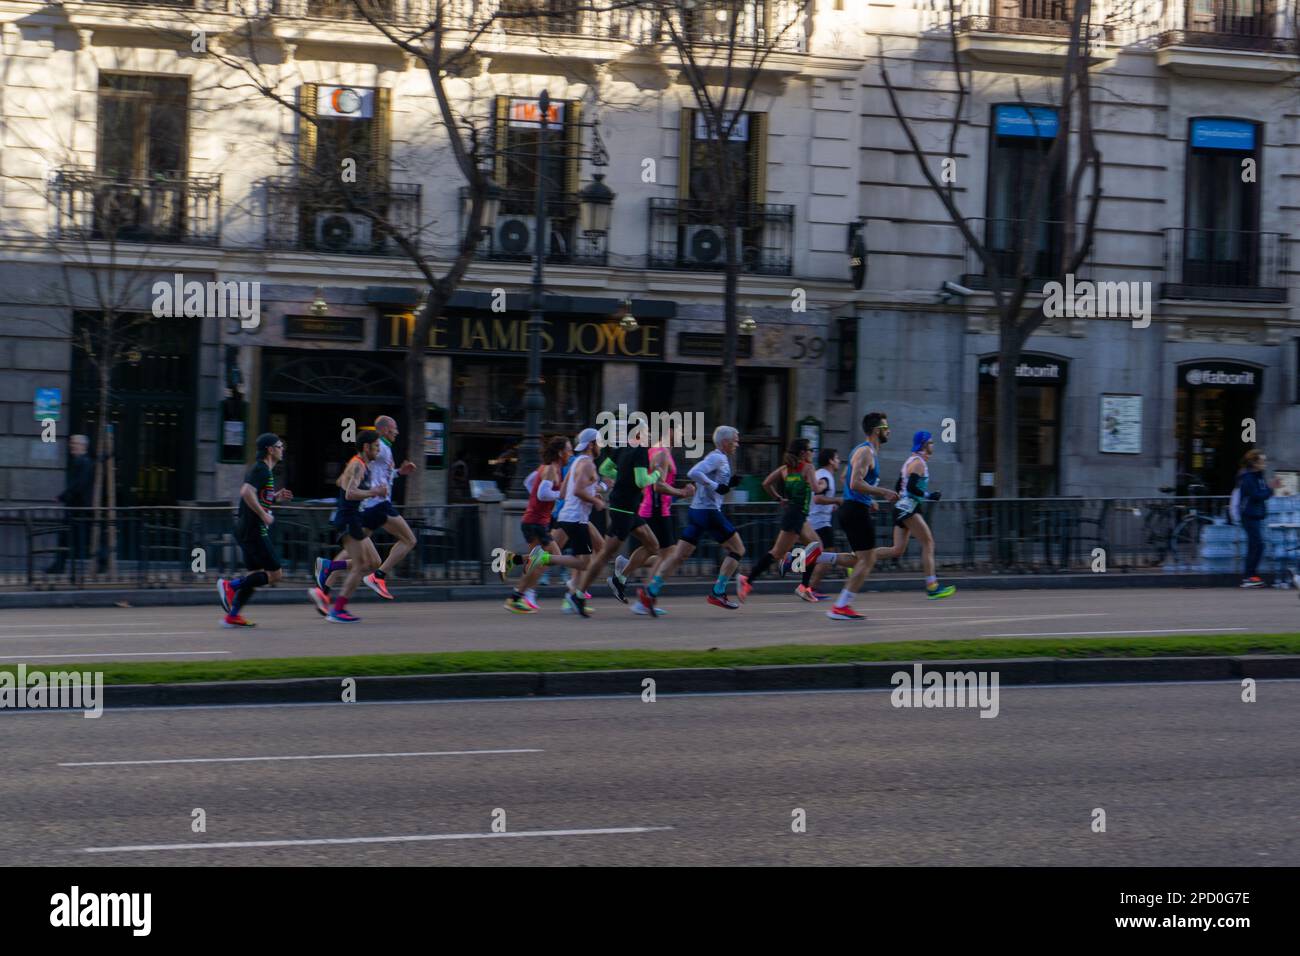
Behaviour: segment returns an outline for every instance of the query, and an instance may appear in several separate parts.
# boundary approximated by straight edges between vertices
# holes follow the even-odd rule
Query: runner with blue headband
[[[911,454],[903,464],[896,487],[900,496],[895,506],[893,547],[875,549],[875,559],[900,558],[906,551],[909,537],[914,535],[921,544],[923,569],[926,575],[926,595],[928,599],[940,599],[953,595],[957,589],[952,585],[940,587],[935,571],[935,546],[932,531],[917,509],[923,501],[940,501],[941,494],[928,488],[929,473],[927,464],[934,451],[933,435],[928,431],[920,430],[914,434]]]

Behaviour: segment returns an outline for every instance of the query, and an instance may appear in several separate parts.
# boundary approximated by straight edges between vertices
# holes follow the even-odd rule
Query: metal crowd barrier
[[[1135,498],[960,499],[928,503],[920,508],[935,537],[937,566],[941,571],[1016,574],[1164,571],[1236,571],[1245,548],[1240,530],[1226,525],[1227,497],[1165,497]],[[236,572],[242,567],[230,506],[192,506],[104,509],[26,508],[0,509],[0,587],[48,589],[96,586],[167,587],[211,581],[210,571]],[[492,580],[492,549],[510,542],[488,540],[480,504],[409,506],[401,511],[417,535],[417,547],[398,570],[398,578],[420,583],[484,583]],[[278,505],[272,535],[289,581],[308,581],[315,557],[337,550],[327,521],[331,507],[320,505]],[[732,504],[725,510],[747,546],[745,566],[773,544],[780,526],[777,503]],[[717,543],[705,539],[679,573],[686,576],[712,575],[721,558]],[[911,541],[903,557],[878,562],[877,572],[921,570],[920,545]],[[893,544],[893,508],[882,504],[876,515],[879,548]],[[1300,499],[1279,499],[1271,505],[1272,512],[1300,506]],[[686,524],[685,503],[675,509],[678,531]],[[381,529],[375,542],[383,552],[391,540]],[[835,549],[847,550],[847,543],[837,525]]]

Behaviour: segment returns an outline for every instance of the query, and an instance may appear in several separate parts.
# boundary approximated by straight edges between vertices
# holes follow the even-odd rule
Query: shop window
[[[1017,466],[1019,486],[1014,497],[1029,498],[1051,497],[1060,494],[1059,458],[1062,406],[1067,363],[1047,356],[1023,355],[1016,370]],[[997,393],[998,361],[996,355],[979,359],[977,497],[993,497],[998,493],[995,484],[997,444]]]

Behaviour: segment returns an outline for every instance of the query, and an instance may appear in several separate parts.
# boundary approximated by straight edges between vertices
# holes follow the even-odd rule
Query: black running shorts
[[[240,538],[239,542],[243,555],[245,568],[252,571],[266,571],[271,572],[280,570],[281,566],[270,538],[268,534],[255,533]]]
[[[609,517],[608,530],[605,534],[621,541],[627,540],[631,535],[634,529],[646,523],[645,519],[636,514],[617,510],[610,510]]]
[[[530,545],[549,545],[552,541],[552,536],[550,530],[547,526],[526,522],[521,522],[521,529],[524,539]]]
[[[561,521],[558,527],[568,535],[565,548],[576,556],[588,555],[592,553],[592,549],[590,533],[588,522],[579,522]]]
[[[835,532],[832,524],[815,530],[822,542],[824,550],[828,552],[834,552],[835,548]]]
[[[671,515],[656,515],[645,520],[657,539],[661,548],[672,546],[676,540],[674,520]]]
[[[857,552],[874,549],[876,545],[876,533],[874,516],[868,505],[852,500],[847,500],[838,510],[840,525],[848,540],[850,550]]]
[[[796,533],[802,530],[804,524],[807,520],[807,513],[797,506],[783,509],[780,525],[780,531]]]
[[[384,500],[377,504],[361,510],[363,527],[372,531],[381,528],[391,517],[399,517],[399,513],[390,500]]]

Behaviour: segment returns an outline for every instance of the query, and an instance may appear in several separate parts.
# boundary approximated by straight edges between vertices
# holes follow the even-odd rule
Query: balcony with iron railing
[[[723,271],[726,265],[725,228],[718,224],[716,211],[712,203],[680,199],[650,198],[649,203],[649,244],[648,267],[652,269],[702,271]],[[791,275],[793,270],[794,205],[738,204],[735,211],[742,272],[763,275]]]
[[[51,181],[51,197],[56,209],[54,237],[61,240],[106,241],[165,244],[218,245],[220,240],[220,175],[159,175],[148,178],[131,178],[102,173],[90,168],[68,166],[55,171]]]
[[[1006,65],[1038,67],[1062,65],[1068,53],[1072,27],[1072,4],[1067,0],[973,0],[965,5],[969,12],[955,24],[959,49],[977,59]],[[1111,42],[1114,38],[1113,26],[1102,22],[1098,13],[1086,27],[1087,54],[1090,63],[1097,63],[1112,55]]]
[[[510,262],[531,262],[534,258],[538,236],[535,212],[536,193],[531,189],[509,188],[501,191],[496,223],[490,228],[485,228],[476,254],[480,259]],[[606,265],[608,258],[608,237],[604,232],[583,233],[580,228],[580,198],[576,193],[549,195],[546,200],[546,231],[545,262],[559,265]],[[462,232],[467,226],[467,189],[462,187],[459,192],[462,213],[461,224]]]
[[[1043,284],[1057,275],[1064,236],[1064,221],[1050,220],[968,218],[967,224],[973,234],[981,239],[994,262],[1005,290],[1011,287],[1021,272],[1021,256],[1023,247],[1023,270],[1029,278],[1029,291],[1041,291]],[[974,247],[968,244],[965,253],[965,269],[961,284],[973,289],[987,290],[992,288],[992,279],[987,266]]]
[[[1162,21],[1157,43],[1156,60],[1159,65],[1181,75],[1212,79],[1228,79],[1271,83],[1294,77],[1300,72],[1294,22],[1294,1],[1288,0],[1269,5],[1256,0],[1185,0],[1171,6]]]
[[[420,245],[421,185],[393,183],[383,190],[353,190],[348,192],[323,190],[319,183],[306,182],[293,177],[272,177],[265,182],[266,216],[266,246],[270,249],[297,250],[346,255],[400,256],[407,254],[394,237],[403,236],[418,250]]]
[[[1285,279],[1288,269],[1288,236],[1280,233],[1250,231],[1185,228],[1166,228],[1165,234],[1164,277],[1161,298],[1268,303],[1285,303],[1288,296]]]

